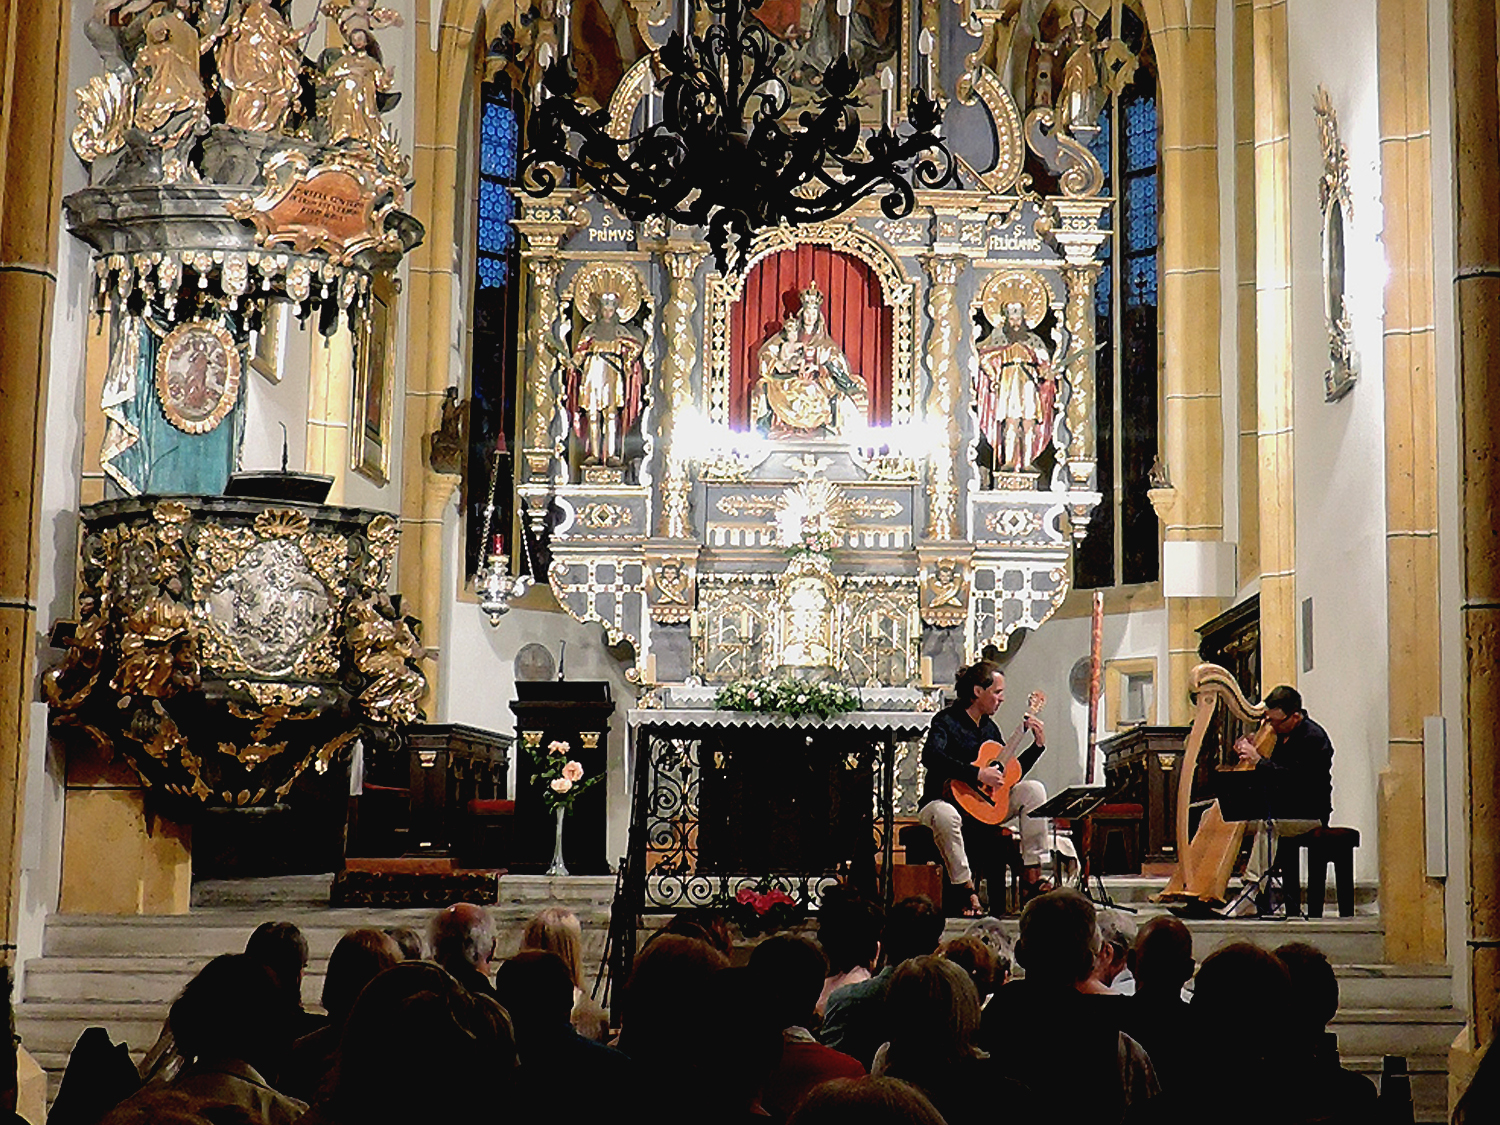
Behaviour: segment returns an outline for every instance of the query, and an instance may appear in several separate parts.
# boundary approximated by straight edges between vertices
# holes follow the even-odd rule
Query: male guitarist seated
[[[1023,899],[1051,890],[1051,883],[1040,878],[1040,865],[1046,849],[1047,825],[1044,819],[1025,815],[1047,801],[1045,789],[1037,780],[1020,780],[1011,788],[1004,816],[992,826],[963,813],[948,795],[949,781],[994,787],[1003,783],[1002,768],[975,765],[983,742],[1004,743],[992,718],[1004,700],[1005,676],[995,664],[982,660],[960,670],[956,680],[956,703],[934,715],[922,754],[925,777],[919,820],[931,830],[953,886],[968,894],[964,916],[978,917],[984,913],[968,858],[970,846],[981,856],[991,857],[999,824],[1018,820],[1024,871]],[[1017,759],[1023,775],[1045,750],[1043,722],[1029,713],[1023,725],[1036,739]]]

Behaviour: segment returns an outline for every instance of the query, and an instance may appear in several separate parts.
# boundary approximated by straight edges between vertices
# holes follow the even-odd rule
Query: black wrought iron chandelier
[[[518,178],[529,195],[544,197],[563,184],[563,174],[593,189],[634,222],[657,216],[704,228],[719,271],[740,267],[754,231],[781,224],[805,224],[833,218],[865,197],[880,193],[882,213],[893,219],[909,215],[915,204],[914,187],[939,188],[953,180],[954,160],[939,132],[943,113],[926,80],[909,96],[905,130],[896,131],[894,84],[885,76],[881,127],[862,136],[855,91],[860,78],[849,57],[851,0],[839,2],[843,50],[822,74],[821,94],[792,129],[782,120],[792,108],[792,97],[777,68],[786,50],[761,24],[745,20],[762,0],[682,0],[678,26],[659,53],[661,118],[657,121],[653,93],[648,86],[643,129],[622,141],[610,136],[607,110],[589,110],[576,99],[578,84],[570,58],[567,8],[561,14],[562,55],[545,67],[541,88],[544,95],[531,114]],[[701,2],[715,19],[700,35],[693,32],[693,9]]]

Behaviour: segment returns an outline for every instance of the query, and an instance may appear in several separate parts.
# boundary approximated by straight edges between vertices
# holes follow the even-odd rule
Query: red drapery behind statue
[[[758,377],[757,352],[767,338],[779,331],[785,318],[799,308],[801,291],[814,280],[824,296],[824,313],[828,331],[847,356],[852,371],[869,388],[870,424],[889,424],[891,415],[892,311],[883,301],[880,281],[866,262],[822,245],[802,244],[763,258],[748,271],[740,301],[732,308],[730,326],[731,354],[729,418],[732,429],[749,430],[752,393]]]

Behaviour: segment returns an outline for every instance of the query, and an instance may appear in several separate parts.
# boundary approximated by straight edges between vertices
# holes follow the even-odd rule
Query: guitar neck
[[[1024,718],[1004,743],[1004,752],[997,761],[1002,765],[1007,764],[1021,753],[1026,747],[1022,745],[1022,736],[1029,733],[1025,725],[1026,719]]]

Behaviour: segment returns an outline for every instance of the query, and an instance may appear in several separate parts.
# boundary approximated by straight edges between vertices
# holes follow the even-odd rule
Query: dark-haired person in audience
[[[276,1052],[285,1014],[277,982],[265,965],[244,954],[229,954],[212,959],[187,986],[172,1005],[168,1019],[176,1048],[187,1062],[171,1081],[150,1084],[118,1105],[104,1118],[105,1125],[141,1125],[178,1119],[233,1122],[237,1125],[288,1125],[302,1117],[306,1104],[278,1093],[263,1076],[267,1058]]]
[[[1086,994],[1078,988],[1093,972],[1101,941],[1094,905],[1076,890],[1058,889],[1031,900],[1021,913],[1015,956],[1026,975],[1001,987],[983,1013],[981,1044],[1001,1061],[1001,1071],[1037,1092],[1068,1091],[1084,1098],[1078,1115],[1100,1122],[1118,1121],[1126,1107],[1155,1095],[1159,1088],[1148,1057],[1140,1045],[1120,1030],[1129,1001],[1124,997]]]
[[[839,1079],[824,1084],[811,1093],[801,1106],[788,1120],[788,1125],[947,1125],[943,1117],[922,1092],[909,1084],[887,1076],[857,1079]]]
[[[966,934],[941,946],[941,955],[964,970],[974,985],[982,1010],[994,992],[1008,980],[1010,965],[1009,956],[994,947],[977,934]]]
[[[939,956],[924,956],[905,961],[894,973],[886,1005],[891,1038],[877,1053],[874,1072],[913,1083],[927,1095],[950,1125],[985,1125],[995,1119],[997,1108],[1021,1122],[1032,1119],[1031,1093],[1022,1085],[1002,1075],[995,1059],[976,1045],[981,1017],[978,995],[968,974],[955,963]]]
[[[1198,970],[1190,1010],[1189,1035],[1181,1066],[1176,1068],[1173,1084],[1143,1106],[1134,1106],[1126,1120],[1132,1125],[1199,1125],[1207,1118],[1225,1125],[1258,1125],[1273,1116],[1277,1121],[1297,1121],[1297,1106],[1290,1093],[1268,1112],[1267,1092],[1280,1091],[1287,1064],[1288,1015],[1292,1008],[1290,979],[1284,965],[1272,954],[1248,942],[1235,942],[1209,955]]]
[[[329,957],[321,998],[322,1004],[328,1014],[328,1024],[294,1042],[277,1084],[284,1093],[312,1102],[331,1079],[336,1052],[350,1013],[361,991],[377,975],[403,960],[400,948],[392,938],[378,929],[362,928],[349,931],[340,938]]]
[[[403,960],[424,960],[429,956],[425,936],[418,930],[408,926],[391,927],[384,931],[399,947]]]
[[[1287,1023],[1288,1054],[1286,1088],[1296,1092],[1291,1120],[1346,1125],[1373,1120],[1376,1113],[1376,1087],[1368,1077],[1341,1066],[1336,1034],[1326,1031],[1339,1006],[1339,988],[1336,974],[1326,955],[1306,943],[1286,943],[1273,952],[1289,972],[1292,1002]]]
[[[887,992],[896,967],[909,958],[934,953],[940,943],[944,925],[943,913],[926,896],[912,896],[895,904],[887,915],[881,941],[883,968],[867,981],[844,986],[832,993],[827,1002],[822,1031],[823,1042],[854,1058],[867,1068],[872,1062],[876,1051],[889,1037],[885,1013]]]
[[[662,929],[661,933],[689,937],[703,941],[727,958],[731,956],[734,943],[727,918],[720,912],[709,910],[684,910],[674,915]]]
[[[573,988],[570,971],[558,954],[541,950],[525,950],[498,965],[495,978],[496,995],[513,1022],[520,1066],[515,1078],[514,1112],[523,1120],[541,1120],[557,1103],[558,1089],[569,1089],[569,1104],[579,1112],[588,1107],[603,1108],[620,1098],[631,1078],[631,1064],[624,1054],[577,1034],[572,1022]]]
[[[1188,1046],[1189,1024],[1189,1006],[1182,996],[1183,987],[1192,977],[1195,966],[1191,933],[1180,919],[1165,914],[1150,920],[1139,930],[1131,956],[1136,989],[1129,1000],[1125,1015],[1125,1029],[1148,1052],[1163,1088],[1169,1090],[1175,1085]]]
[[[652,937],[637,956],[622,996],[612,1005],[621,1027],[617,1047],[639,1065],[643,1076],[658,1074],[668,1078],[695,1033],[684,1014],[695,1012],[710,978],[728,967],[728,959],[705,941],[675,934],[663,934]]]
[[[557,955],[568,968],[573,989],[572,1026],[582,1035],[597,1042],[605,1042],[609,1035],[609,1016],[593,999],[585,989],[582,950],[582,928],[577,916],[565,907],[554,906],[542,909],[529,921],[521,939],[521,950],[549,951]]]
[[[884,920],[883,908],[844,883],[826,891],[818,913],[817,940],[827,958],[829,969],[816,1004],[816,1012],[821,1017],[825,1012],[828,998],[837,988],[870,980],[880,955],[880,938]]]
[[[816,1024],[814,1006],[829,964],[818,945],[804,936],[778,935],[765,939],[752,954],[749,965],[750,979],[763,997],[773,1022],[781,1029],[782,1047],[780,1063],[765,1082],[761,1099],[763,1107],[774,1116],[783,1117],[790,1113],[814,1087],[829,1079],[862,1076],[866,1068],[854,1058],[819,1043],[809,1028]]]
[[[300,1125],[412,1125],[417,1122],[461,1121],[480,1113],[492,1118],[510,1096],[516,1059],[514,1034],[507,1014],[493,997],[464,988],[448,972],[429,962],[401,962],[377,976],[360,993],[346,1023],[331,1093],[316,1104]]]
[[[494,992],[490,979],[497,938],[494,920],[486,909],[472,903],[456,903],[439,912],[430,923],[428,938],[433,960],[470,991],[493,998]]]
[[[994,868],[999,827],[983,823],[961,811],[948,793],[949,782],[994,786],[1003,784],[1003,771],[994,765],[975,767],[983,743],[1005,741],[992,718],[1005,698],[1005,677],[998,665],[982,660],[960,670],[955,681],[956,702],[934,715],[923,749],[924,784],[918,817],[931,831],[951,883],[965,898],[962,914],[979,918],[984,912],[975,881]],[[1003,823],[1015,822],[1020,836],[1023,867],[1022,897],[1029,897],[1051,888],[1039,875],[1048,835],[1047,820],[1027,815],[1046,801],[1046,791],[1040,782],[1024,778],[1011,787]],[[1027,715],[1024,726],[1034,735],[1034,743],[1017,757],[1023,776],[1045,750],[1044,724],[1038,717]]]
[[[245,954],[268,968],[275,979],[285,1015],[287,1044],[323,1026],[326,1022],[324,1017],[304,1009],[302,992],[303,979],[309,956],[306,938],[293,922],[273,921],[259,925],[247,941]]]

